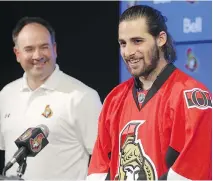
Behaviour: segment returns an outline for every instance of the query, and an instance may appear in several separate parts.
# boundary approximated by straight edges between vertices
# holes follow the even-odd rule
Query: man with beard
[[[209,180],[211,179],[212,129],[212,106],[210,94],[206,87],[201,83],[184,73],[173,65],[176,58],[176,54],[173,46],[172,39],[167,30],[166,19],[159,11],[147,6],[142,5],[131,7],[122,13],[119,23],[119,41],[121,54],[126,65],[133,77],[113,89],[104,101],[104,105],[99,120],[98,135],[89,168],[87,180],[105,180],[108,172],[110,176],[110,180],[160,180],[164,179],[171,180]]]
[[[14,142],[28,127],[35,127],[41,124],[45,124],[49,128],[48,145],[35,157],[31,157],[27,158],[27,168],[23,178],[31,180],[38,179],[50,180],[54,179],[61,180],[84,180],[87,175],[89,156],[92,152],[97,134],[98,117],[102,106],[99,95],[96,91],[74,78],[62,72],[56,63],[57,53],[56,49],[55,32],[49,23],[43,19],[35,17],[25,17],[19,21],[13,31],[14,51],[18,62],[25,72],[22,78],[12,82],[4,87],[0,94],[0,149],[5,151],[5,161],[7,164],[17,150],[17,148]],[[5,174],[15,176],[18,165],[17,163]]]

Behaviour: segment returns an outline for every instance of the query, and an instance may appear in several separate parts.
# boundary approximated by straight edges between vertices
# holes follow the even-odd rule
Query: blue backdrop
[[[163,1],[157,0],[155,1],[120,1],[120,14],[129,7],[133,5],[139,4],[143,4],[148,5],[161,11],[163,15],[168,18],[167,24],[169,33],[171,34],[176,43],[177,59],[175,65],[186,73],[190,75],[203,83],[207,86],[210,91],[212,91],[212,1],[194,1],[190,0],[182,1],[175,1],[165,0]],[[128,73],[121,57],[120,58],[120,83],[130,78],[130,74]]]

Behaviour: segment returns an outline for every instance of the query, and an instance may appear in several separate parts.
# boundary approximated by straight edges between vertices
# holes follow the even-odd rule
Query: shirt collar
[[[55,69],[53,72],[48,78],[38,89],[39,89],[43,88],[41,89],[51,90],[55,90],[56,87],[58,83],[58,79],[60,71],[60,69],[57,63]],[[26,72],[25,72],[22,79],[24,81],[22,81],[23,83],[20,91],[31,91],[30,87],[28,85],[27,80],[27,76]]]

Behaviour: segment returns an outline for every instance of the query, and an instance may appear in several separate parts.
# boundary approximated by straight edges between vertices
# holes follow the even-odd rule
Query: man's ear
[[[20,63],[19,57],[20,53],[17,47],[15,45],[13,49],[13,50],[15,54],[17,62]]]
[[[157,46],[159,47],[163,47],[163,45],[165,45],[167,41],[167,36],[166,32],[162,31],[161,31],[158,36],[157,39]]]
[[[57,58],[57,46],[56,42],[54,42],[53,47],[56,58]]]

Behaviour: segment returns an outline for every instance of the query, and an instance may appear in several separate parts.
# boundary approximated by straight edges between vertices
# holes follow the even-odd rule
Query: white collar
[[[38,89],[43,88],[41,89],[51,90],[55,90],[56,87],[58,83],[59,79],[58,79],[60,71],[60,69],[57,63],[55,69],[53,72],[48,78]],[[27,76],[26,71],[23,76],[23,80],[22,78],[23,82],[22,87],[20,90],[21,91],[31,91],[31,90],[28,85],[27,80]]]

